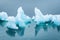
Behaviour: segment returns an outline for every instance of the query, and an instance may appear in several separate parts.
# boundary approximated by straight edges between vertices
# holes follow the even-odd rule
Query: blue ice
[[[28,16],[25,14],[23,9],[21,8],[23,7],[19,7],[17,11],[17,15],[15,17],[13,16],[8,16],[6,12],[0,12],[0,21],[3,20],[3,21],[7,21],[6,27],[9,28],[14,29],[18,29],[19,26],[20,27],[24,27],[22,28],[27,27],[27,25],[31,23],[33,19],[33,22],[36,22],[36,24],[43,23],[47,22],[51,20],[53,22],[55,23],[53,24],[60,25],[60,15],[55,15],[49,14],[43,15],[43,13],[36,7],[34,11],[35,12],[35,16],[32,17],[32,18]],[[18,24],[18,27],[17,26]]]
[[[17,11],[16,22],[20,27],[26,27],[27,23],[28,25],[30,21],[31,22],[32,19],[24,13],[23,9],[21,8],[23,7],[19,7]]]
[[[52,21],[57,25],[60,25],[60,15],[53,15],[52,17]]]
[[[5,20],[6,21],[8,17],[7,13],[5,12],[0,12],[0,20]]]
[[[55,15],[49,14],[43,15],[43,13],[37,8],[35,8],[35,17],[34,15],[32,19],[36,22],[36,24],[42,23],[43,21],[43,23],[51,20],[53,22],[55,23],[53,24],[60,25],[60,15]]]

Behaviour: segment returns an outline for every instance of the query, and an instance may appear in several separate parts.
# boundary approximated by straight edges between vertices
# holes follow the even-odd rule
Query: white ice
[[[34,15],[32,19],[34,19],[34,21],[38,24],[42,22],[50,21],[50,20],[56,24],[56,25],[60,25],[60,15],[54,15],[50,14],[44,15],[43,14],[38,8],[35,8],[35,17]]]
[[[19,7],[17,11],[16,21],[18,25],[19,24],[20,27],[25,27],[26,25],[26,23],[31,22],[31,18],[25,14],[24,13],[23,9],[21,8],[23,7]]]
[[[0,12],[0,20],[7,20],[8,16],[6,12]]]
[[[47,13],[47,15],[43,15],[43,13],[37,8],[35,8],[35,16],[33,16],[34,21],[36,21],[38,25],[40,22],[44,22],[49,21],[52,15],[48,15]]]
[[[60,25],[60,15],[53,15],[52,17],[52,21],[57,25]]]
[[[18,29],[18,27],[16,25],[16,21],[14,16],[9,16],[7,20],[8,21],[6,27],[12,29]]]

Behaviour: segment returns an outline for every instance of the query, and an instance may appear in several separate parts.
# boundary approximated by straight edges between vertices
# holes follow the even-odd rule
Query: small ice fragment
[[[6,12],[0,12],[0,20],[5,20],[9,17],[8,16]]]
[[[18,27],[16,25],[15,17],[13,16],[9,16],[7,20],[8,20],[8,22],[6,26],[9,28],[14,29],[18,29]]]

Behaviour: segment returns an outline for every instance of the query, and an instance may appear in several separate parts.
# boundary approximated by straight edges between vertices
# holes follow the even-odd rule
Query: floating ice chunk
[[[35,16],[33,18],[35,22],[37,22],[38,25],[39,23],[45,21],[43,19],[43,15],[41,11],[39,9],[35,8]]]
[[[19,18],[18,20],[16,17],[16,24],[20,27],[26,27],[26,25],[23,20]]]
[[[19,7],[17,11],[18,11],[17,17],[22,19],[25,23],[30,22],[31,22],[31,18],[29,16],[25,15],[23,10],[22,7]]]
[[[14,29],[18,29],[18,28],[15,23],[8,22],[7,24],[7,28]]]
[[[9,16],[7,20],[8,20],[8,22],[6,26],[8,27],[6,28],[17,29],[19,28],[16,26],[16,21],[14,16]]]
[[[60,25],[60,15],[53,15],[52,20],[56,25]]]
[[[39,9],[35,8],[35,16],[31,19],[34,19],[35,23],[36,21],[38,25],[39,23],[43,22],[50,21],[52,16],[53,15],[50,15],[46,14],[48,15],[43,15],[43,14]]]
[[[6,12],[0,12],[0,20],[7,20],[8,16]]]
[[[39,9],[35,8],[35,16],[33,18],[36,23],[37,21],[37,25],[38,24],[43,21],[42,17],[43,19],[43,14],[42,13]]]
[[[60,15],[54,15],[48,14],[50,15],[46,14],[48,15],[43,15],[41,11],[39,9],[35,8],[35,16],[33,16],[32,20],[33,18],[35,22],[36,20],[37,24],[38,24],[42,22],[45,23],[43,22],[51,21],[55,23],[56,25],[60,25]]]
[[[17,23],[20,23],[19,25],[23,26],[30,23],[29,22],[31,22],[31,18],[30,17],[24,14],[24,12],[23,10],[22,7],[19,7],[17,11],[18,12],[16,18]],[[22,23],[22,24],[21,24]]]
[[[16,21],[14,16],[9,16],[7,20],[9,21],[7,22],[10,22],[15,23]]]

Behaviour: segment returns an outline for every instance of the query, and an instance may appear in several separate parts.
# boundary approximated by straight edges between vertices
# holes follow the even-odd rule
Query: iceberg
[[[55,23],[53,24],[60,25],[60,15],[53,15],[52,17],[52,21]]]
[[[57,25],[60,25],[60,15],[55,15],[49,14],[43,15],[43,13],[37,8],[35,8],[34,13],[35,11],[35,16],[32,17],[32,18],[26,15],[23,10],[22,7],[19,7],[17,11],[17,13],[16,17],[12,16],[8,16],[6,12],[0,12],[0,24],[5,24],[4,22],[6,22],[6,24],[5,26],[8,28],[14,29],[18,29],[18,27],[23,27],[24,28],[25,27],[33,21],[34,22],[36,22],[36,24],[40,24],[41,23],[45,24],[49,22],[51,23],[52,22]]]
[[[28,24],[31,23],[31,18],[25,14],[24,13],[23,9],[21,8],[23,7],[19,7],[17,11],[16,22],[20,27],[24,27]]]
[[[18,29],[18,27],[16,25],[16,21],[14,16],[9,16],[7,20],[8,21],[6,25],[7,28],[14,29]]]
[[[39,9],[35,8],[34,12],[35,10],[35,16],[33,16],[33,20],[38,24],[43,21],[42,18],[43,18],[43,14],[42,13]]]
[[[43,14],[38,8],[35,8],[35,16],[32,17],[32,20],[36,22],[36,24],[48,22],[50,21],[55,23],[53,24],[60,25],[60,15],[54,15],[50,14],[44,15]]]
[[[45,22],[50,20],[52,16],[53,15],[50,15],[46,14],[48,15],[43,15],[43,13],[37,8],[35,8],[35,17],[34,15],[32,19],[38,24],[42,22]]]
[[[8,17],[7,13],[5,12],[0,12],[0,20],[2,20],[6,21]]]
[[[4,12],[0,12],[0,25],[3,27],[6,25],[8,16],[6,12],[2,11]]]

